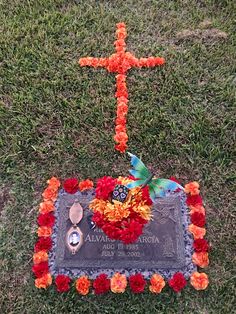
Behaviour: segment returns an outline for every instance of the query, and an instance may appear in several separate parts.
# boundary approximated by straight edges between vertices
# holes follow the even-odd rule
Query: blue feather
[[[127,184],[126,187],[130,189],[137,187],[141,185],[146,181],[144,180],[136,180],[138,181],[133,181]]]
[[[156,187],[157,186],[165,191],[165,192],[170,191],[174,191],[179,188],[182,190],[183,190],[183,187],[179,184],[171,180],[167,179],[155,179],[153,180],[152,181],[152,185],[153,183]]]
[[[142,173],[141,173],[137,170],[132,169],[128,171],[130,172],[129,173],[134,177],[139,179],[143,179],[143,177]]]
[[[131,165],[133,166],[134,170],[138,171],[140,176],[142,176],[142,178],[148,178],[151,174],[147,168],[141,160],[136,156],[135,155],[128,152],[128,154],[131,158]]]

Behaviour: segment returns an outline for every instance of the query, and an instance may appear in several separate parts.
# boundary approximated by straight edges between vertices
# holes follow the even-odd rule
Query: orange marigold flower
[[[138,66],[141,67],[146,66],[147,62],[147,58],[140,58],[138,62]]]
[[[58,194],[57,191],[49,186],[44,190],[44,191],[42,195],[44,199],[44,200],[48,200],[55,201],[57,197]]]
[[[118,104],[117,109],[117,116],[124,115],[126,115],[128,111],[128,105],[124,104],[126,103],[120,103],[122,104]]]
[[[189,206],[190,210],[190,214],[192,214],[196,212],[200,213],[204,215],[206,214],[205,208],[201,205],[197,205],[199,204],[193,206],[191,205]]]
[[[117,83],[125,82],[127,76],[123,74],[118,74],[117,76],[116,74],[116,79]]]
[[[48,213],[55,210],[55,207],[53,202],[51,201],[45,201],[41,203],[40,202],[39,208],[39,212],[42,214]]]
[[[42,262],[44,262],[48,260],[48,256],[47,252],[43,250],[33,254],[33,260],[34,264],[38,264]]]
[[[128,217],[130,213],[129,209],[127,208],[127,204],[125,203],[121,203],[117,201],[113,201],[113,204],[108,202],[107,203],[104,212],[105,217],[110,221],[120,221],[123,219]]]
[[[125,125],[122,125],[120,124],[116,126],[115,129],[116,133],[122,132],[126,132],[126,128]]]
[[[165,63],[165,59],[164,58],[156,57],[150,57],[145,59],[147,59],[146,62],[147,63],[143,66],[152,67],[153,67],[157,65],[163,65]],[[144,59],[146,58],[142,58]]]
[[[91,57],[87,57],[83,58],[80,58],[78,62],[80,65],[81,66],[90,66],[91,64]]]
[[[201,239],[205,236],[206,232],[206,229],[204,228],[199,227],[194,225],[195,224],[190,224],[188,228],[188,231],[192,233],[195,240],[196,239]]]
[[[115,97],[119,97],[121,96],[128,97],[128,93],[127,88],[123,86],[119,86],[119,88],[117,88],[117,90],[115,94]]]
[[[50,273],[48,273],[46,274],[41,277],[36,279],[35,281],[35,285],[37,288],[41,288],[45,289],[52,284],[52,278]]]
[[[142,204],[140,201],[139,204],[136,205],[136,204],[132,207],[135,212],[139,213],[140,216],[144,219],[149,221],[151,219],[152,215],[151,207],[147,205],[142,205]]]
[[[115,144],[115,149],[121,153],[124,153],[126,150],[128,146],[127,146],[125,142],[121,142],[123,143],[120,143],[116,145]]]
[[[162,276],[158,274],[153,274],[153,275],[150,280],[150,284],[149,289],[152,293],[160,293],[164,287],[165,286],[165,282]]]
[[[88,179],[87,180],[81,181],[79,184],[79,188],[81,192],[89,189],[93,188],[94,184],[92,183],[94,182]]]
[[[119,115],[117,112],[117,119],[125,119],[127,115],[127,113],[119,112]],[[123,125],[126,129],[126,124],[124,124]],[[121,125],[123,124],[121,123],[117,123]],[[119,133],[121,132],[116,132]],[[125,132],[126,134],[126,131]]]
[[[121,54],[122,53],[125,51],[125,46],[117,46],[116,44],[116,49],[117,53]]]
[[[131,53],[130,52],[126,52],[125,54],[125,58],[126,62],[132,65],[137,65],[139,60]]]
[[[122,96],[117,98],[117,103],[120,104],[118,103],[123,103],[127,104],[128,103],[128,99],[126,97]]]
[[[185,185],[184,189],[185,193],[189,193],[191,195],[197,195],[201,192],[199,190],[199,186],[198,182],[194,181],[195,182],[191,182]]]
[[[127,92],[127,88],[126,83],[125,81],[120,82],[118,81],[116,85],[117,86],[117,90],[119,90],[121,92]]]
[[[205,290],[207,287],[209,283],[209,280],[207,274],[203,273],[195,272],[191,275],[190,280],[190,282],[193,287],[197,290]]]
[[[99,58],[98,61],[98,66],[101,67],[106,67],[108,64],[108,59],[106,58]]]
[[[117,133],[114,137],[114,140],[119,143],[120,142],[126,142],[128,140],[128,136],[127,136],[126,132],[121,132]]]
[[[48,185],[53,189],[57,190],[60,186],[60,181],[55,177],[53,177],[47,181]]]
[[[206,252],[194,252],[194,255],[193,253],[192,259],[193,263],[202,268],[204,268],[208,266],[209,264],[209,260],[208,253]]]
[[[116,121],[116,125],[120,125],[118,124],[122,125],[126,125],[126,118],[121,116],[119,116],[117,117],[115,123]]]
[[[97,67],[99,66],[99,59],[97,58],[92,58],[91,62],[91,66],[96,68]]]
[[[90,202],[89,207],[91,209],[95,212],[101,212],[99,213],[103,214],[106,207],[106,201],[102,200],[104,199],[98,199],[96,198]]]
[[[39,227],[37,231],[38,237],[50,237],[52,234],[52,228],[44,226],[40,226],[42,227]]]
[[[121,274],[117,272],[117,273],[114,274],[110,281],[111,292],[112,291],[114,293],[124,293],[127,286],[127,281],[126,276]]]
[[[126,26],[124,22],[120,22],[116,24],[116,27],[119,28],[125,28]]]
[[[116,47],[116,50],[118,54],[123,53],[125,53],[126,44],[123,38],[122,38],[120,39],[119,39],[114,42],[114,46]]]
[[[76,281],[75,286],[78,293],[82,295],[87,295],[89,293],[89,289],[91,285],[91,283],[87,276],[83,276],[79,278]]]
[[[155,60],[155,65],[161,65],[165,64],[165,59],[162,57],[156,57]]]
[[[121,27],[116,30],[116,34],[118,39],[125,39],[127,35],[127,33],[125,27]]]
[[[119,184],[126,185],[131,182],[133,182],[133,180],[127,177],[119,176],[117,180],[118,185]],[[131,192],[133,190],[132,188]]]

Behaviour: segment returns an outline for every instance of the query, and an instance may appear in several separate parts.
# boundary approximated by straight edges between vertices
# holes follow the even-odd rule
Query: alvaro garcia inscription
[[[140,252],[139,247],[139,243],[149,243],[154,244],[159,243],[159,240],[157,236],[142,235],[135,244],[131,244],[125,245],[122,243],[117,243],[117,241],[111,239],[103,233],[101,229],[95,229],[93,234],[88,234],[85,239],[85,244],[86,242],[91,243],[99,243],[96,245],[101,245],[101,243],[106,243],[101,246],[101,252],[100,257],[112,257],[116,256],[117,258],[122,257],[134,257],[139,258],[144,255]]]
[[[85,242],[115,242],[115,240],[113,240],[108,237],[103,233],[101,229],[96,229],[95,228],[94,233],[99,232],[103,234],[99,235],[93,234],[88,234],[86,238],[85,237]],[[154,235],[152,236],[144,236],[144,235],[140,237],[136,243],[159,243],[159,241],[158,237]]]
[[[54,258],[52,262],[52,266],[54,271],[68,270],[81,271],[89,273],[103,269],[121,269],[170,270],[180,269],[186,266],[184,236],[181,208],[181,198],[179,194],[169,196],[163,199],[158,199],[153,208],[153,220],[145,226],[144,232],[136,242],[132,244],[126,245],[118,241],[113,240],[106,236],[101,229],[97,228],[91,229],[88,222],[88,217],[91,213],[88,206],[94,195],[94,191],[81,193],[79,192],[75,195],[70,195],[65,193],[61,193],[58,200],[57,217],[55,232],[56,241]],[[84,243],[76,254],[72,255],[65,243],[66,234],[70,226],[70,222],[68,214],[69,209],[77,198],[84,210],[84,214],[83,218],[78,225],[82,232],[84,239]]]

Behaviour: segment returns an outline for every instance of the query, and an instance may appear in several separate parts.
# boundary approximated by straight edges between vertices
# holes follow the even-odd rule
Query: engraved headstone
[[[188,248],[191,247],[191,238],[187,233],[187,215],[182,193],[174,194],[162,199],[158,199],[153,207],[153,219],[144,227],[144,232],[135,243],[125,245],[119,241],[112,240],[105,235],[102,230],[91,225],[91,212],[88,207],[90,202],[94,197],[94,190],[87,192],[79,192],[73,195],[61,192],[57,201],[56,222],[53,235],[54,242],[53,251],[50,257],[50,266],[53,273],[66,273],[74,276],[85,273],[91,275],[103,271],[107,272],[109,270],[112,272],[117,270],[131,273],[136,270],[147,272],[157,271],[168,277],[171,273],[181,270],[186,273],[194,267],[191,261],[191,253]],[[83,243],[79,250],[73,255],[71,253],[66,244],[66,235],[71,226],[71,222],[69,218],[69,210],[73,203],[77,199],[83,208],[84,212],[83,218],[78,225],[83,234]],[[71,240],[76,241],[75,236]]]

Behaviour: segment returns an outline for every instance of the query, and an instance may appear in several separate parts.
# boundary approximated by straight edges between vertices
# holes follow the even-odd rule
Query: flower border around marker
[[[61,293],[69,291],[72,287],[81,295],[86,295],[90,292],[98,295],[106,293],[110,291],[114,293],[123,293],[129,289],[132,293],[143,293],[147,288],[150,293],[159,294],[167,285],[172,288],[174,292],[179,293],[189,282],[192,287],[197,290],[204,290],[208,287],[209,281],[206,273],[195,271],[191,275],[188,281],[180,271],[176,273],[167,282],[160,274],[154,273],[149,280],[145,279],[142,274],[138,273],[127,278],[124,274],[116,273],[109,279],[106,274],[102,273],[94,280],[89,279],[88,276],[82,276],[76,279],[72,279],[65,275],[57,275],[54,279],[50,273],[48,261],[48,254],[52,247],[52,239],[51,241],[52,230],[55,220],[54,214],[55,208],[55,203],[61,183],[57,178],[53,177],[47,181],[48,185],[42,194],[44,200],[39,204],[38,227],[37,231],[38,239],[34,246],[33,263],[32,270],[35,277],[35,286],[40,289],[46,289],[54,283],[57,291]],[[190,210],[190,215],[191,223],[188,230],[193,236],[194,240],[193,244],[194,252],[192,258],[193,262],[200,268],[204,268],[208,266],[209,262],[208,252],[210,247],[208,243],[204,238],[206,233],[205,224],[205,218],[206,214],[202,199],[200,195],[199,184],[196,182],[191,182],[185,185],[185,193],[187,194],[186,203]],[[65,192],[73,194],[79,190],[84,191],[93,187],[93,183],[90,179],[80,182],[75,178],[65,180],[63,185]]]

